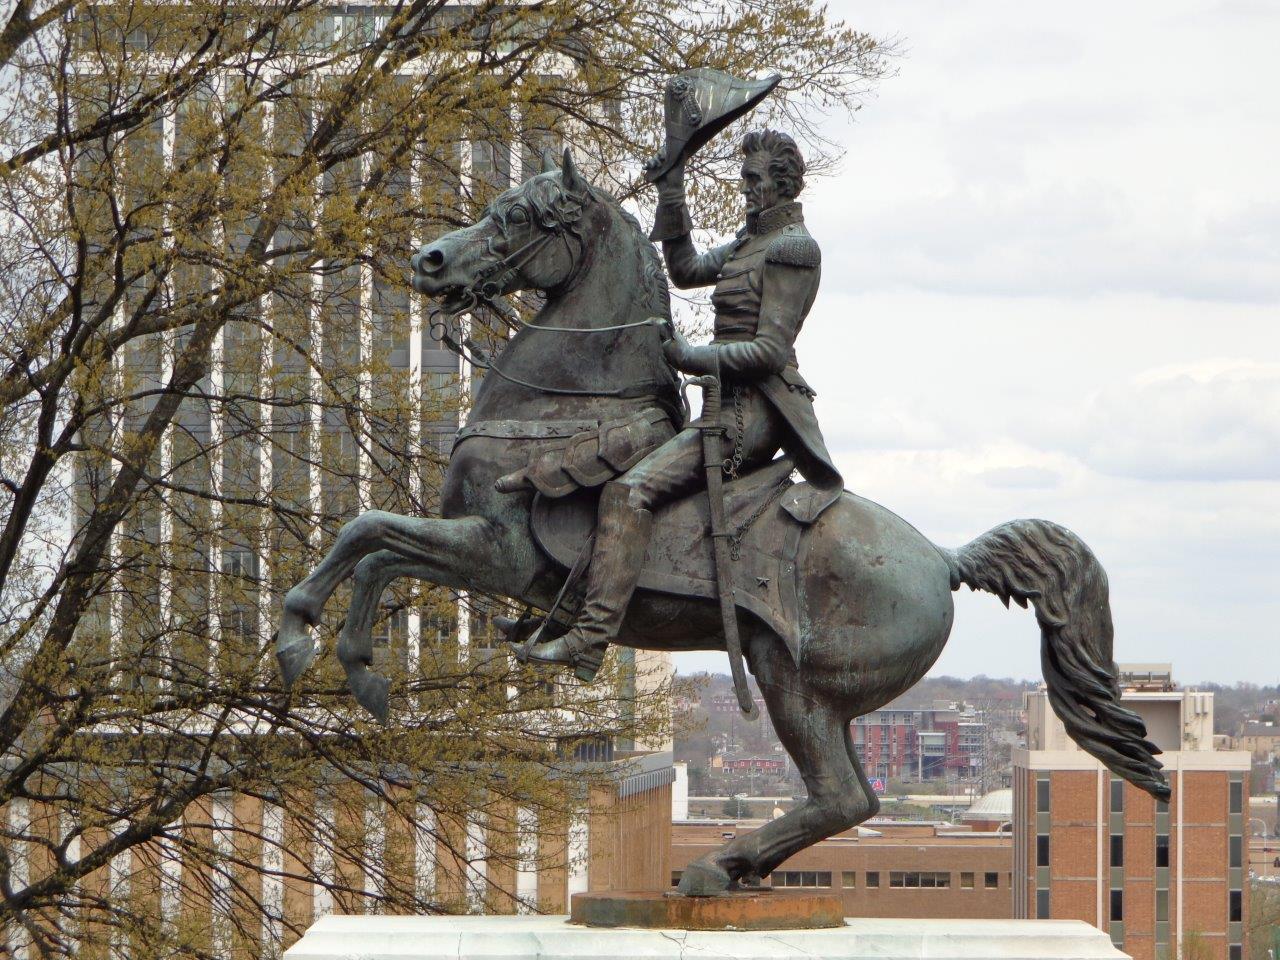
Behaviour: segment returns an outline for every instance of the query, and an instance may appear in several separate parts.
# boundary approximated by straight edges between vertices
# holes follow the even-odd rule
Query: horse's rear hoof
[[[731,885],[732,879],[726,870],[714,864],[696,861],[685,869],[678,886],[678,891],[682,896],[700,897],[713,896],[726,892]]]
[[[384,677],[365,669],[348,674],[348,686],[357,702],[381,723],[386,723],[389,715],[389,681]]]
[[[296,642],[277,650],[276,657],[285,690],[289,690],[297,679],[303,674],[315,657],[315,644],[309,637],[305,640]]]

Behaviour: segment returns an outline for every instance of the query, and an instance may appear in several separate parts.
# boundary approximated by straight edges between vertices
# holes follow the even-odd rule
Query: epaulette
[[[819,266],[821,261],[820,249],[816,241],[808,234],[784,232],[770,243],[766,251],[766,261],[796,266],[811,268]]]

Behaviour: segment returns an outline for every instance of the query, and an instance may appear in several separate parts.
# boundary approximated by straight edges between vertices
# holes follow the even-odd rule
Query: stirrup
[[[602,666],[608,644],[589,644],[579,651],[573,653],[573,665],[575,677],[585,683],[592,683]]]
[[[566,665],[572,667],[577,678],[588,683],[593,680],[601,668],[608,646],[608,642],[592,642],[575,638],[572,630],[558,636],[542,640],[545,629],[539,629],[518,652],[517,657],[523,663],[534,662]],[[558,644],[563,647],[552,657],[537,657],[531,655],[538,646],[548,646]]]

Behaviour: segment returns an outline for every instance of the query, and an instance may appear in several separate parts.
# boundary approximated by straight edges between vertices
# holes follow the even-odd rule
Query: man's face
[[[742,168],[740,191],[746,200],[746,214],[757,214],[776,205],[780,199],[777,185],[769,171],[769,156],[767,152],[757,151],[748,155],[745,159]]]

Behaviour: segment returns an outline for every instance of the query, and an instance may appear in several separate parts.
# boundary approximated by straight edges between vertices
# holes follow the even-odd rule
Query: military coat
[[[690,372],[711,372],[716,365],[726,386],[750,384],[758,388],[786,422],[790,435],[783,445],[814,489],[810,501],[791,510],[802,519],[812,520],[838,496],[844,484],[824,443],[813,409],[814,392],[799,372],[793,344],[815,299],[821,275],[820,247],[805,228],[801,203],[791,201],[761,212],[729,243],[698,254],[687,233],[664,241],[664,252],[671,279],[678,288],[713,285],[712,302],[715,309],[714,337],[710,346],[691,350]]]

